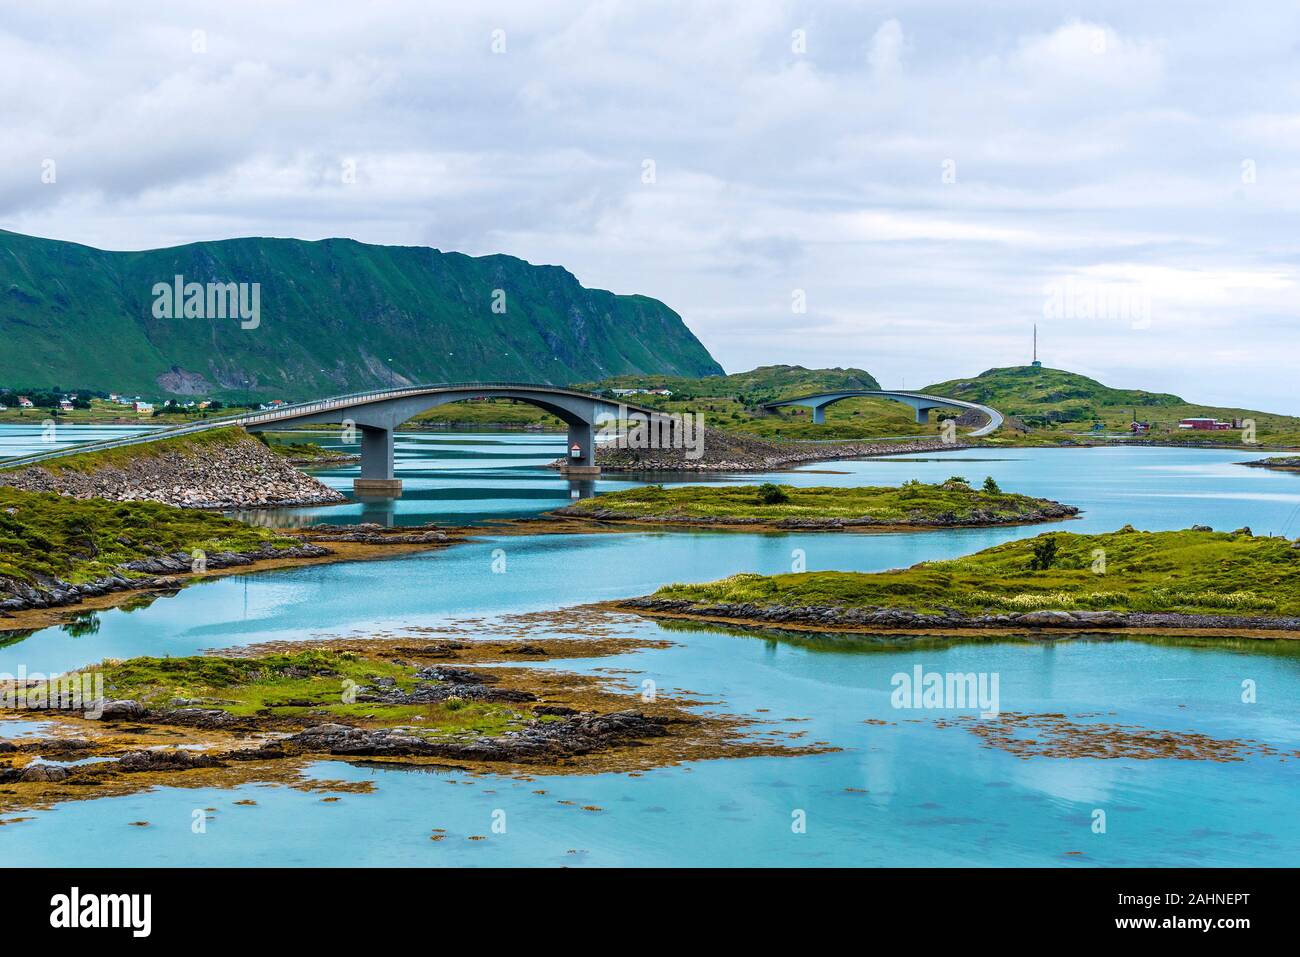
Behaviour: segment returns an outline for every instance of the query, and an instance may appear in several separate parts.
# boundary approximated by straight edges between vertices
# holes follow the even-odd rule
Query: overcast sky
[[[59,3],[58,9],[4,0],[0,19],[0,228],[123,250],[252,235],[427,245],[474,254],[501,252],[569,268],[585,285],[658,297],[678,311],[729,372],[769,363],[865,367],[887,386],[914,386],[1028,361],[1031,325],[1038,321],[1041,359],[1115,385],[1177,392],[1193,400],[1300,413],[1297,253],[1300,231],[1300,5],[1290,2],[1062,3],[1046,0],[858,2],[359,2],[164,4]]]

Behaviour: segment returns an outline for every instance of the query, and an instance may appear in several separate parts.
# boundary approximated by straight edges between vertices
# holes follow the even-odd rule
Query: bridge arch
[[[937,408],[958,408],[978,411],[988,418],[988,423],[969,433],[969,437],[981,437],[991,433],[1001,426],[1003,419],[1002,415],[990,407],[977,403],[935,395],[894,390],[843,390],[818,393],[763,404],[764,409],[772,410],[783,407],[796,406],[810,407],[814,424],[824,424],[826,407],[846,399],[862,397],[891,399],[914,408],[917,424],[928,423],[930,411]]]
[[[595,432],[598,421],[636,412],[652,419],[664,416],[662,412],[582,391],[540,384],[477,382],[473,383],[422,385],[364,392],[209,419],[119,439],[113,439],[3,460],[3,468],[24,467],[67,455],[137,445],[229,426],[241,426],[253,432],[288,426],[327,423],[355,425],[361,435],[361,477],[354,482],[354,490],[366,494],[400,494],[401,482],[394,474],[393,433],[401,423],[432,407],[473,398],[509,398],[539,407],[565,421],[568,431],[567,448],[578,447],[578,455],[567,455],[563,471],[576,476],[595,476],[600,472],[595,463]]]
[[[531,384],[505,383],[473,383],[457,385],[418,386],[300,404],[248,415],[237,422],[253,432],[291,425],[326,423],[353,423],[361,434],[361,475],[353,484],[358,493],[398,494],[402,485],[394,473],[393,434],[400,424],[423,412],[446,404],[480,398],[506,398],[532,405],[560,418],[567,426],[566,450],[578,449],[576,454],[566,454],[565,472],[577,475],[598,475],[595,459],[595,434],[598,421],[636,411],[653,417],[655,411],[577,390]]]

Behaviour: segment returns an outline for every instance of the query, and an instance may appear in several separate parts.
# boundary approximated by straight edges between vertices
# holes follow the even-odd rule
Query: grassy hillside
[[[535,406],[506,399],[450,403],[421,413],[413,418],[408,425],[434,427],[488,428],[495,426],[506,426],[512,428],[534,428],[551,431],[563,431],[567,428],[560,419]]]
[[[64,383],[157,396],[168,394],[293,400],[415,382],[502,380],[564,383],[628,373],[704,376],[722,371],[674,311],[652,298],[583,288],[572,274],[557,266],[535,266],[508,255],[473,257],[421,247],[371,246],[350,240],[234,239],[138,252],[112,252],[0,230],[0,383],[17,387]],[[236,319],[155,318],[153,286],[180,274],[189,282],[260,282],[260,326],[244,330]],[[504,290],[505,313],[492,311],[494,290]]]
[[[674,412],[700,412],[709,427],[771,439],[801,440],[860,439],[902,435],[937,434],[938,423],[916,426],[913,412],[900,404],[880,399],[849,399],[828,408],[824,425],[812,426],[810,409],[796,407],[767,412],[760,408],[766,402],[836,389],[877,390],[881,386],[869,372],[854,368],[808,369],[800,366],[772,365],[740,373],[694,379],[646,376],[621,376],[583,385],[598,390],[633,388],[666,388],[674,392],[671,397],[637,395],[629,398],[639,404]]]
[[[1175,395],[1138,390],[1112,388],[1085,376],[1056,369],[1020,366],[988,370],[975,378],[950,380],[925,387],[924,391],[988,404],[1015,419],[1011,427],[994,436],[994,442],[1053,441],[1082,432],[1126,433],[1134,417],[1153,425],[1147,437],[1153,441],[1232,444],[1241,442],[1241,431],[1209,433],[1178,429],[1179,420],[1190,417],[1213,417],[1221,420],[1254,419],[1260,444],[1288,446],[1300,443],[1300,418],[1240,408],[1199,405]],[[1015,425],[1024,425],[1029,432],[1016,438]]]
[[[991,369],[972,379],[951,380],[928,386],[921,391],[987,404],[1006,414],[1014,415],[1034,426],[1060,421],[1076,422],[1092,420],[1094,410],[1111,407],[1137,408],[1141,410],[1180,407],[1186,404],[1180,397],[1168,394],[1112,388],[1085,376],[1061,370],[1029,366]]]
[[[1020,612],[1041,609],[1300,615],[1300,551],[1285,539],[1203,531],[1146,532],[1123,530],[1099,536],[1054,532],[993,547],[959,559],[921,563],[906,569],[879,573],[819,572],[770,576],[744,574],[708,584],[674,584],[656,591],[655,597],[703,602],[750,603],[765,606],[895,607],[931,613],[953,608],[969,613]],[[1036,567],[1045,541],[1055,542],[1055,554],[1046,569]],[[1095,572],[1098,554],[1105,555],[1105,574]]]
[[[676,399],[687,400],[705,397],[714,398],[721,397],[734,398],[748,405],[759,405],[765,402],[833,389],[852,389],[871,390],[880,388],[876,379],[864,370],[853,368],[809,369],[799,366],[773,365],[760,367],[747,372],[699,377],[627,375],[609,377],[599,381],[586,383],[581,387],[594,389],[665,388],[672,390]]]

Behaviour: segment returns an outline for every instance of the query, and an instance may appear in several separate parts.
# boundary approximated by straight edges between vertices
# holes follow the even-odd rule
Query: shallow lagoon
[[[232,864],[591,865],[630,864],[874,865],[1023,864],[1079,866],[1292,864],[1300,850],[1296,758],[1253,754],[1232,762],[1022,757],[988,747],[965,728],[936,726],[958,712],[911,712],[890,706],[891,677],[918,664],[931,671],[998,672],[1003,712],[1102,714],[1112,723],[1262,741],[1279,750],[1300,749],[1300,656],[1251,642],[1208,648],[1129,641],[983,642],[868,652],[627,620],[618,630],[673,640],[675,647],[562,666],[634,669],[665,692],[690,689],[729,713],[756,713],[807,742],[826,740],[844,750],[820,756],[704,762],[643,775],[538,776],[532,781],[440,771],[397,771],[320,761],[313,772],[323,778],[369,781],[375,790],[322,803],[322,795],[280,786],[249,786],[229,791],[168,788],[127,797],[66,804],[0,828],[0,850],[48,864]],[[457,619],[551,609],[649,591],[666,582],[789,570],[794,550],[803,549],[808,568],[874,570],[963,553],[1043,530],[1042,526],[890,535],[683,533],[486,538],[440,552],[375,562],[217,578],[132,612],[106,611],[76,629],[48,628],[0,647],[0,671],[54,671],[130,654],[173,654],[279,638],[388,631],[453,622],[470,634],[487,626]],[[1237,467],[1247,452],[1122,449],[973,451],[829,464],[773,476],[724,476],[716,481],[864,484],[992,475],[1008,490],[1052,497],[1085,508],[1082,519],[1050,527],[1102,532],[1129,522],[1150,530],[1205,524],[1300,535],[1300,476]],[[277,513],[273,521],[470,521],[534,514],[591,491],[539,467],[562,451],[560,436],[425,433],[401,437],[399,471],[407,487],[401,500]],[[194,809],[217,807],[203,834],[191,832]],[[346,490],[352,470],[322,472],[322,479]],[[1255,681],[1259,703],[1241,704],[1241,681]],[[1107,814],[1106,834],[1091,831],[1096,809]],[[506,833],[492,832],[493,811],[505,811]],[[632,480],[610,477],[594,490],[626,487]],[[492,572],[495,549],[504,549],[505,574]],[[806,832],[792,832],[793,813],[806,814]]]

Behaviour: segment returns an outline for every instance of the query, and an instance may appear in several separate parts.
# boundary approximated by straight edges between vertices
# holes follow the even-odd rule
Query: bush
[[[964,476],[950,476],[942,485],[947,488],[969,488],[969,482]]]
[[[773,483],[764,483],[759,487],[757,495],[759,503],[767,505],[774,505],[788,503],[789,497],[785,490],[780,486]]]
[[[982,486],[982,490],[986,493],[991,494],[999,494],[1001,491],[1000,487],[992,476],[987,476]]]
[[[1036,539],[1033,545],[1033,556],[1029,564],[1029,570],[1047,570],[1054,564],[1057,554],[1057,542],[1055,537],[1049,535]]]

